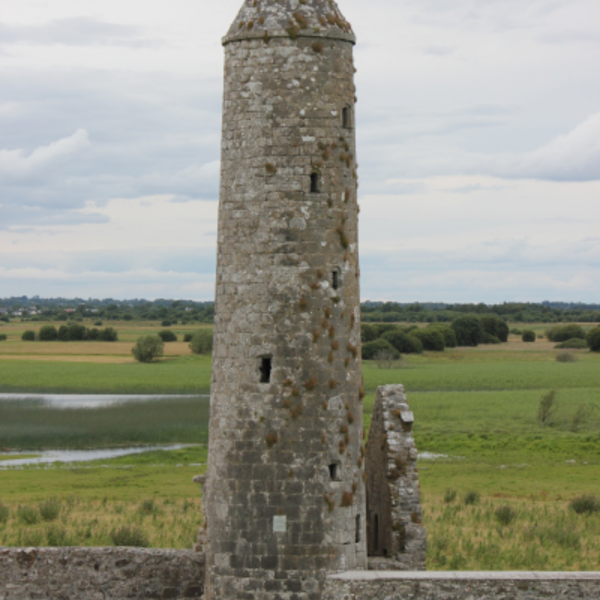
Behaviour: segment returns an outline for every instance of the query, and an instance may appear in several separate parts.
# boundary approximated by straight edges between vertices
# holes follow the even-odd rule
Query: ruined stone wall
[[[414,417],[411,411],[402,385],[388,385],[378,388],[372,415],[366,454],[367,498],[367,525],[369,568],[384,570],[424,570],[426,566],[426,531],[423,525],[417,462],[417,451],[412,432]]]
[[[318,10],[332,12],[334,3],[324,0],[304,2],[247,1],[225,43],[225,79],[209,458],[205,495],[207,522],[207,598],[234,600],[240,597],[318,599],[327,573],[366,566],[365,500],[363,474],[357,200],[357,190],[353,112],[355,99],[352,35],[347,39],[329,38],[326,27],[316,33]],[[297,18],[298,30],[287,32],[288,20]],[[292,14],[302,11],[308,28],[300,29],[303,21]]]
[[[145,599],[201,600],[204,586],[204,558],[202,554],[186,551],[133,549],[129,548],[81,548],[31,549],[0,548],[0,600],[140,600]],[[360,571],[340,574],[329,578],[324,585],[323,600],[487,600],[545,600],[557,598],[564,600],[597,600],[600,596],[600,573],[461,572],[371,572]]]
[[[600,573],[586,573],[472,572],[405,573],[397,572],[354,572],[332,577],[328,581],[324,600],[510,600],[597,600],[600,596]]]
[[[204,555],[188,551],[121,548],[34,548],[28,549],[0,548],[0,600],[136,600],[148,599],[201,600],[204,586]]]

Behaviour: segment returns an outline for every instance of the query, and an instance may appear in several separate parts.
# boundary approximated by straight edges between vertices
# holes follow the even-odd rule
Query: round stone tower
[[[207,542],[206,600],[271,599],[319,600],[326,574],[351,569],[367,568],[360,342],[357,182],[354,119],[355,98],[352,30],[333,0],[246,0],[224,41],[225,76],[209,459],[204,496]]]

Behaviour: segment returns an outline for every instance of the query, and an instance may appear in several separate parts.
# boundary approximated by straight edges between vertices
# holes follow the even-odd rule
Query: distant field
[[[110,359],[114,362],[135,362],[130,351],[138,337],[167,329],[177,334],[179,341],[165,344],[165,357],[186,356],[190,354],[189,345],[183,341],[184,335],[211,326],[198,324],[186,326],[176,325],[167,328],[161,326],[160,322],[106,321],[101,328],[111,327],[117,330],[119,338],[117,342],[84,341],[80,342],[24,342],[20,340],[24,331],[31,330],[38,332],[43,325],[52,325],[58,329],[63,322],[35,322],[2,324],[0,331],[8,336],[7,340],[0,343],[0,360],[10,358],[17,359],[26,357],[31,358],[64,361],[70,361],[77,357],[83,357],[90,362],[105,362]],[[94,321],[85,321],[80,324],[90,329],[94,327]]]
[[[117,364],[98,362],[60,361],[0,360],[0,392],[103,393],[149,393],[162,394],[177,393],[194,394],[209,393],[211,361],[209,356],[189,356],[147,364],[131,362],[124,364]]]

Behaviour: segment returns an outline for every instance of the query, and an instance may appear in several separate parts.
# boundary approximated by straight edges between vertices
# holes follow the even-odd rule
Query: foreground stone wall
[[[109,600],[156,599],[193,600],[202,598],[204,586],[204,555],[190,551],[133,549],[129,548],[34,548],[26,549],[0,548],[0,600]]]
[[[323,600],[525,600],[576,600],[597,600],[600,596],[600,572],[572,573],[526,572],[382,572],[350,572],[330,577],[327,583],[327,590]]]
[[[150,599],[201,600],[204,586],[204,555],[189,551],[132,549],[128,548],[88,548],[26,549],[0,548],[0,600],[133,600]],[[324,600],[546,600],[558,598],[562,600],[598,600],[600,596],[600,572],[568,573],[533,572],[431,572],[354,571],[332,576],[325,582]]]

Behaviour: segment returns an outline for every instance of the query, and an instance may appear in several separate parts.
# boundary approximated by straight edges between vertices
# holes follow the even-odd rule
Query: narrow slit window
[[[263,357],[261,360],[260,369],[259,367],[260,373],[260,383],[270,383],[271,379],[272,365],[272,357]]]
[[[338,290],[340,286],[340,274],[339,272],[336,268],[332,273],[332,287],[334,290]]]
[[[374,516],[373,539],[373,548],[376,553],[379,549],[379,518],[377,514]]]
[[[312,173],[310,179],[310,189],[311,193],[319,193],[320,191],[320,187],[319,174],[317,173]]]
[[[361,540],[361,516],[357,514],[356,521],[356,525],[355,542],[360,544]]]
[[[352,125],[351,124],[351,109],[348,107],[344,107],[342,111],[342,124],[343,128],[348,129],[350,129]]]
[[[335,463],[334,464],[330,464],[329,467],[330,477],[331,481],[339,481],[339,464]]]

